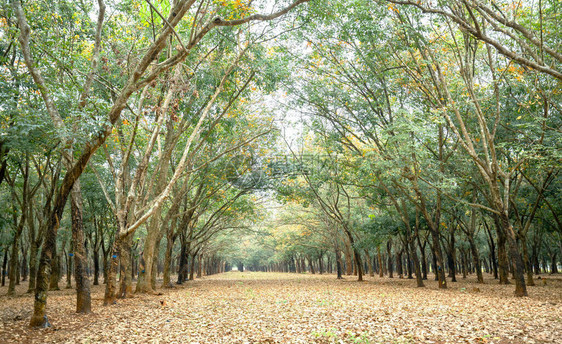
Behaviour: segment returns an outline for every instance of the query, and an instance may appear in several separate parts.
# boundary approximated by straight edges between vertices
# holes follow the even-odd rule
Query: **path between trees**
[[[333,275],[284,274],[276,273],[229,272],[196,280],[154,296],[137,295],[110,307],[103,307],[103,286],[92,286],[93,314],[76,316],[74,289],[52,292],[49,302],[49,306],[53,328],[44,330],[32,330],[27,327],[31,315],[30,294],[24,294],[27,285],[20,285],[16,297],[7,297],[5,288],[0,288],[0,314],[2,321],[0,338],[7,343],[130,343],[422,343],[556,343],[562,332],[562,278],[546,276],[547,284],[530,288],[530,298],[514,298],[511,286],[501,286],[491,279],[484,285],[477,285],[472,278],[453,283],[449,290],[438,290],[430,285],[424,289],[415,288],[415,280],[368,277],[366,282],[358,282],[351,276],[337,281]]]

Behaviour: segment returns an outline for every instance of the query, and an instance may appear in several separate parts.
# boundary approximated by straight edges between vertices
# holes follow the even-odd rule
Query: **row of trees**
[[[220,256],[221,246],[212,240],[220,234],[248,227],[255,206],[249,194],[257,185],[250,172],[256,152],[271,145],[275,136],[271,115],[259,107],[260,95],[271,91],[283,74],[283,64],[271,54],[265,43],[292,26],[270,24],[308,0],[255,4],[251,1],[195,0],[150,1],[146,0],[109,1],[99,0],[95,3],[67,1],[13,1],[1,9],[0,90],[2,116],[0,192],[5,211],[2,215],[2,250],[4,262],[9,261],[9,295],[14,293],[19,271],[30,280],[29,291],[35,293],[33,314],[30,325],[34,327],[49,327],[46,311],[48,289],[56,285],[63,260],[67,271],[72,268],[77,292],[77,312],[88,313],[91,308],[89,272],[94,265],[94,283],[101,269],[105,277],[105,304],[110,305],[119,297],[128,297],[133,291],[132,277],[138,274],[137,292],[152,293],[161,255],[164,285],[171,286],[172,259],[178,256],[179,284],[193,275],[195,261],[209,273],[222,271],[226,266]]]
[[[280,247],[280,259],[268,262],[298,267],[304,257],[312,264],[325,252],[333,252],[332,261],[337,261],[361,280],[365,269],[373,271],[372,265],[387,266],[388,273],[407,266],[409,275],[414,274],[421,288],[429,270],[434,271],[440,288],[447,288],[447,272],[454,282],[456,273],[475,271],[479,282],[483,282],[482,270],[491,271],[502,284],[510,284],[509,271],[515,281],[515,296],[527,295],[527,285],[534,285],[533,272],[557,272],[562,254],[561,200],[560,91],[560,5],[555,1],[528,3],[505,1],[379,1],[377,6],[361,1],[331,1],[312,5],[314,17],[295,37],[294,41],[307,41],[306,46],[285,45],[285,52],[294,57],[292,66],[299,76],[286,85],[292,96],[291,106],[298,106],[310,115],[305,121],[302,142],[289,152],[301,174],[278,186],[281,201],[302,204],[309,214],[295,225],[303,226],[310,234],[287,249]]]

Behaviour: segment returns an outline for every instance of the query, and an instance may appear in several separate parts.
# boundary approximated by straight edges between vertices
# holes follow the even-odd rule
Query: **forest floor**
[[[435,280],[426,281],[427,288],[415,288],[415,280],[368,277],[365,282],[357,282],[353,276],[346,276],[344,280],[336,280],[334,275],[231,272],[224,274],[204,277],[175,288],[160,290],[162,295],[136,295],[109,307],[102,306],[104,286],[92,286],[93,313],[86,315],[75,315],[75,296],[72,289],[50,292],[48,302],[48,315],[53,328],[34,330],[28,328],[33,300],[33,295],[25,294],[26,283],[18,287],[16,297],[5,297],[7,287],[0,288],[0,342],[5,343],[503,343],[562,343],[562,276],[543,276],[536,287],[529,287],[529,298],[514,298],[513,294],[514,286],[500,286],[492,279],[486,279],[486,285],[477,285],[473,276],[455,283],[449,282],[449,290],[438,290]]]

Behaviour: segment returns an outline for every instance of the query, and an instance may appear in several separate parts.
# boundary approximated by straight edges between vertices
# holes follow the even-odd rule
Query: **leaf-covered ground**
[[[530,298],[513,298],[513,286],[501,286],[489,278],[484,285],[476,285],[472,277],[452,284],[447,291],[436,290],[436,282],[428,280],[426,289],[415,288],[415,281],[406,279],[368,278],[366,282],[357,282],[351,276],[339,281],[332,275],[306,275],[271,273],[230,272],[193,281],[173,289],[166,289],[161,296],[136,295],[111,307],[102,307],[103,286],[93,286],[93,313],[88,315],[75,315],[73,289],[50,292],[48,308],[52,328],[41,330],[28,329],[33,296],[24,293],[26,285],[18,286],[18,297],[6,297],[6,287],[0,288],[0,316],[2,320],[0,331],[0,342],[7,343],[273,343],[562,343],[562,277],[546,276],[547,283],[530,288]]]

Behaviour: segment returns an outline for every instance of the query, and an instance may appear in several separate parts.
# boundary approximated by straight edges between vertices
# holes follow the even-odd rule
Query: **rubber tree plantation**
[[[428,1],[376,0],[40,0],[30,1],[2,0],[0,10],[0,336],[6,343],[180,343],[557,343],[562,332],[562,6],[558,0],[444,0]]]

